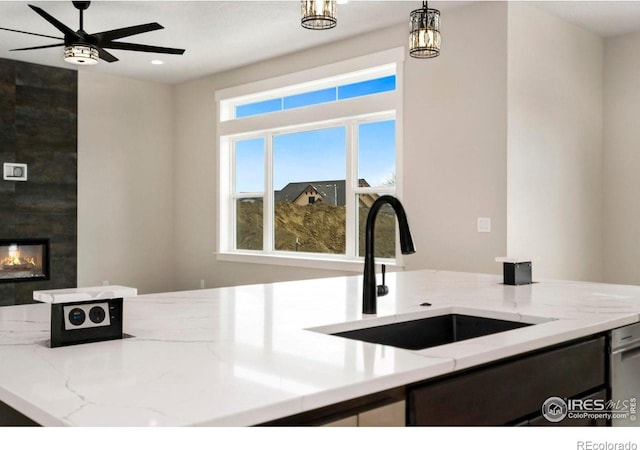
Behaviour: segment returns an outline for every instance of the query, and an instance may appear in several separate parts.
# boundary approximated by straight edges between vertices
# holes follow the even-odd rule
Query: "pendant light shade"
[[[66,46],[64,50],[64,60],[69,63],[81,65],[94,65],[98,63],[99,59],[99,52],[97,48],[91,45],[85,44],[73,44],[75,45]]]
[[[334,28],[337,24],[336,11],[337,9],[335,0],[301,0],[301,15],[302,13],[301,24],[303,28],[312,29],[318,30]]]
[[[422,8],[412,11],[410,15],[409,51],[411,56],[415,58],[430,58],[437,57],[440,53],[441,40],[440,29],[440,11],[435,9],[428,8],[428,4],[424,0]]]

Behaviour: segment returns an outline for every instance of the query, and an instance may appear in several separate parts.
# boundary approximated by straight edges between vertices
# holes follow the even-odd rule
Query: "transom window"
[[[381,194],[397,195],[399,147],[397,141],[400,124],[397,114],[402,98],[398,77],[398,62],[317,79],[238,96],[218,92],[220,119],[218,125],[220,174],[218,256],[223,259],[263,262],[292,263],[319,266],[308,262],[358,261],[364,255],[364,227],[369,207]],[[383,208],[376,221],[376,256],[392,264],[396,257],[396,220],[392,210]]]
[[[238,105],[235,106],[235,117],[240,118],[314,105],[370,95],[395,90],[395,85],[396,79],[395,74],[383,77],[337,86],[295,94],[287,96]]]

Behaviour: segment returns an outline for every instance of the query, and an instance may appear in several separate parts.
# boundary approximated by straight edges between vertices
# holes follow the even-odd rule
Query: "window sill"
[[[339,271],[362,272],[364,267],[364,259],[360,258],[356,260],[338,257],[324,256],[320,257],[312,254],[300,254],[293,256],[282,254],[263,254],[246,252],[220,252],[215,254],[218,261],[286,266],[328,270]],[[396,261],[389,259],[377,258],[376,263],[398,268],[402,267]]]

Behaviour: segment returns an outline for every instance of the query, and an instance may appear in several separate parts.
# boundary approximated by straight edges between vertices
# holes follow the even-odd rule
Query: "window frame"
[[[353,271],[361,271],[363,258],[358,256],[358,214],[357,195],[371,193],[381,194],[388,193],[401,198],[402,160],[402,62],[404,58],[404,48],[398,48],[298,73],[222,90],[215,93],[218,110],[218,165],[219,181],[217,217],[218,230],[216,258],[221,261],[229,261]],[[346,126],[346,251],[344,255],[280,251],[274,249],[273,147],[272,140],[274,135],[320,129],[340,125]],[[266,114],[235,119],[225,114],[235,110],[235,105],[266,99],[270,96],[290,94],[292,85],[297,89],[301,84],[294,81],[314,79],[319,80],[314,86],[324,83],[335,83],[336,79],[354,80],[353,73],[362,78],[372,73],[388,73],[392,64],[396,78],[396,89],[392,91]],[[363,123],[381,121],[395,119],[396,143],[395,153],[396,173],[396,186],[358,187],[358,157],[357,127]],[[265,192],[235,193],[235,141],[264,137]],[[237,249],[236,224],[236,212],[237,200],[243,198],[263,198],[263,250],[249,250]],[[394,266],[403,266],[396,235],[396,259],[379,258],[379,262]]]

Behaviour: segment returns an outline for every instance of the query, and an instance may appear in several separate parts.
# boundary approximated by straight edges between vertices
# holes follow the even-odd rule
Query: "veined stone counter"
[[[378,299],[378,315],[362,317],[361,276],[347,277],[146,295],[124,299],[124,332],[133,338],[56,348],[49,348],[50,304],[0,307],[0,400],[40,424],[56,426],[241,426],[258,424],[534,350],[640,321],[640,287],[578,282],[546,281],[524,286],[504,286],[500,276],[425,270],[387,274],[390,295]],[[419,351],[405,350],[326,335],[362,321],[375,325],[451,312],[484,315],[519,321],[535,320],[541,324]],[[419,306],[426,301],[433,306]]]

